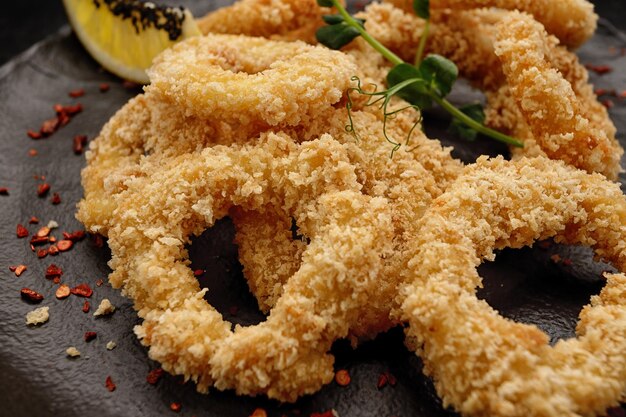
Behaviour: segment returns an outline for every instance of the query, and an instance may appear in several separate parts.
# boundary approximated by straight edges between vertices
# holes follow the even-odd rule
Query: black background
[[[107,285],[96,289],[92,302],[94,308],[106,296],[119,308],[111,318],[96,319],[79,311],[83,301],[74,296],[62,302],[54,299],[54,286],[42,277],[46,266],[54,261],[65,269],[64,281],[71,285],[106,278],[109,253],[84,240],[71,252],[52,259],[36,260],[24,240],[14,239],[15,224],[35,215],[43,220],[57,219],[63,231],[81,228],[73,217],[75,204],[81,196],[79,173],[85,159],[71,154],[71,136],[81,133],[93,138],[110,115],[137,91],[127,91],[116,78],[99,70],[67,29],[0,69],[0,186],[10,187],[10,196],[0,198],[0,326],[0,416],[138,416],[175,415],[168,407],[173,400],[183,404],[181,415],[246,417],[258,406],[266,408],[271,416],[305,416],[335,408],[341,417],[369,416],[428,417],[456,415],[442,409],[429,381],[421,375],[420,361],[402,346],[402,333],[398,328],[353,352],[342,340],[334,346],[338,368],[348,368],[354,381],[345,389],[332,384],[292,405],[282,405],[260,398],[237,397],[232,393],[213,392],[207,396],[196,394],[192,384],[181,384],[178,377],[166,376],[155,388],[144,381],[149,370],[159,366],[149,360],[131,330],[138,320],[130,302]],[[600,273],[607,266],[591,262],[589,251],[579,248],[553,246],[548,249],[534,248],[500,253],[496,262],[480,267],[486,285],[479,295],[508,317],[540,326],[555,340],[572,336],[579,310],[601,288]],[[229,222],[225,220],[193,242],[191,249],[192,267],[208,270],[202,284],[211,287],[211,302],[232,321],[249,322],[259,318],[240,272]],[[60,2],[45,0],[23,0],[3,4],[0,19],[0,64],[39,40],[57,31],[66,21]],[[610,46],[626,47],[626,39],[603,26],[594,40],[580,51],[582,62],[613,65],[617,70],[603,77],[591,76],[598,87],[626,89],[626,59],[608,51]],[[33,142],[23,133],[51,116],[52,103],[71,104],[66,92],[83,87],[88,93],[81,99],[86,111],[48,140]],[[24,314],[35,307],[19,299],[20,287],[29,286],[43,292],[51,309],[51,321],[38,329],[24,326]],[[36,182],[31,175],[43,173],[62,196],[63,203],[56,207],[34,195]],[[621,0],[597,2],[600,14],[626,30],[626,4]],[[456,146],[456,155],[469,162],[480,153],[497,151],[490,142],[459,143],[443,138]],[[618,127],[623,145],[626,128],[626,105],[617,99],[611,113]],[[429,137],[442,137],[446,121],[435,112],[428,127]],[[398,378],[397,387],[375,388],[379,374],[388,370]],[[30,269],[18,279],[8,271],[7,266],[24,262]],[[68,360],[63,351],[73,344],[84,354],[77,360]],[[86,345],[81,337],[86,330],[98,331],[98,338]],[[111,375],[118,387],[112,394],[104,388],[105,377]],[[207,10],[209,2],[187,1],[198,12]],[[572,266],[551,261],[552,254],[572,259]],[[98,93],[99,82],[110,82],[112,90],[105,94]],[[115,340],[119,346],[109,353],[104,346],[108,340]],[[27,157],[27,149],[36,148],[40,154],[35,158]],[[229,315],[229,306],[240,306],[237,316]],[[454,94],[460,100],[470,92],[461,89]]]

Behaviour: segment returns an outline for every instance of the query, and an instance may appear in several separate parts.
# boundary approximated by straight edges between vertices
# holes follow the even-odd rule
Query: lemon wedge
[[[182,39],[201,34],[189,9],[160,6],[136,0],[63,0],[68,19],[78,38],[93,58],[109,71],[125,79],[144,84],[150,83],[145,71],[149,68],[155,56]]]

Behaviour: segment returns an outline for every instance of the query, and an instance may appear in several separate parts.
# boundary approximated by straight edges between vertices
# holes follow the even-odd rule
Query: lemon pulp
[[[180,40],[201,34],[190,11],[186,9],[157,6],[152,3],[133,0],[63,0],[69,20],[78,38],[93,58],[109,71],[125,79],[144,84],[150,82],[145,71],[151,64],[154,57]]]

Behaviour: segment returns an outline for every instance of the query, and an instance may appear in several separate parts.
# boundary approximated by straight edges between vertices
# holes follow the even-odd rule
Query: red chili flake
[[[85,232],[81,230],[80,230],[69,233],[70,232],[63,232],[63,236],[65,240],[69,240],[73,242],[77,242],[83,240],[85,236]]]
[[[64,111],[63,111],[57,115],[57,117],[60,126],[64,126],[68,124],[69,123],[71,119],[69,115]]]
[[[70,295],[71,291],[70,292],[70,287],[64,284],[58,287],[55,293],[56,298],[58,299],[62,299],[66,298]]]
[[[256,408],[250,415],[250,417],[267,417],[267,412],[262,408]]]
[[[4,187],[1,187],[0,190],[0,195],[5,195],[5,196],[9,195],[8,188]]]
[[[49,238],[49,242],[54,243],[58,240],[53,236],[50,236]]]
[[[596,96],[600,96],[604,95],[608,93],[608,90],[600,88],[599,88],[594,91],[594,94],[595,92]]]
[[[562,264],[565,266],[571,266],[572,264],[572,260],[569,258],[564,258]]]
[[[41,294],[29,288],[22,288],[20,292],[22,297],[23,298],[28,300],[32,302],[39,302],[43,300],[44,296]]]
[[[38,151],[35,149],[29,149],[28,154],[31,157],[37,156],[38,155]]]
[[[109,91],[110,87],[111,86],[107,83],[101,83],[99,86],[99,91],[102,93]]]
[[[201,269],[198,269],[194,271],[194,276],[198,277],[202,275],[205,271]]]
[[[73,90],[68,93],[69,96],[73,98],[77,98],[83,96],[85,93],[84,89],[80,88],[82,89],[79,89]]]
[[[42,133],[35,131],[31,130],[27,130],[27,135],[32,139],[38,139],[42,138]]]
[[[58,117],[55,117],[55,118],[44,121],[41,126],[40,131],[41,135],[45,136],[49,136],[53,134],[60,126],[61,122]]]
[[[181,403],[176,402],[172,402],[170,405],[170,409],[175,412],[179,412],[180,411],[182,407]]]
[[[86,300],[83,305],[82,307],[82,311],[85,313],[88,313],[90,309],[90,305],[89,301]]]
[[[63,111],[68,113],[67,114],[71,116],[72,116],[83,111],[83,107],[82,104],[78,103],[74,105],[70,105],[63,107]]]
[[[92,236],[92,240],[95,247],[98,248],[102,248],[104,245],[104,240],[101,234],[93,234]]]
[[[105,386],[109,392],[113,392],[116,388],[116,386],[111,377],[112,376],[107,376],[106,380],[105,381]]]
[[[59,251],[59,250],[56,245],[51,245],[48,249],[48,254],[52,256],[54,256],[58,255]],[[52,242],[52,239],[51,240]]]
[[[92,296],[93,292],[93,291],[88,284],[80,284],[71,289],[71,293],[75,295],[88,298]]]
[[[50,264],[47,268],[46,270],[45,277],[48,279],[52,279],[56,277],[59,277],[63,275],[63,272],[61,268],[54,264]]]
[[[87,144],[87,136],[85,135],[75,135],[73,139],[73,152],[77,155],[79,155],[83,153],[85,145]]]
[[[14,272],[17,277],[21,276],[22,273],[27,270],[27,266],[21,264],[15,267],[11,267],[8,269],[10,269]],[[15,269],[12,269],[13,268]]]
[[[39,237],[35,235],[31,238],[30,243],[32,245],[40,245],[45,244],[49,242],[49,237],[45,236]]]
[[[125,89],[132,90],[136,89],[140,87],[140,85],[136,83],[131,81],[125,80],[122,84]]]
[[[549,249],[552,245],[551,241],[545,240],[547,241],[542,241],[538,243],[538,247],[541,249],[545,250]]]
[[[386,372],[387,378],[388,378],[388,382],[390,386],[395,387],[397,383],[397,380],[395,376],[389,372]]]
[[[85,342],[89,342],[93,340],[97,337],[97,333],[92,331],[87,331],[89,332],[85,332],[84,337]]]
[[[37,224],[39,223],[39,219],[37,217],[33,216],[32,216],[29,221],[29,224]]]
[[[586,64],[585,67],[590,70],[593,71],[599,75],[603,75],[607,73],[609,73],[613,71],[612,67],[608,65],[602,65]]]
[[[46,195],[50,189],[50,185],[47,183],[43,183],[37,186],[37,195],[40,197],[42,197]]]
[[[619,98],[626,99],[626,90],[622,90],[618,95]]]
[[[377,388],[380,389],[384,388],[387,384],[388,382],[388,378],[386,373],[381,373],[378,378],[377,384]]]
[[[149,372],[146,378],[147,382],[152,385],[156,385],[164,374],[164,372],[162,368],[157,368]]]
[[[48,237],[51,231],[49,227],[45,226],[41,228],[36,232],[35,236],[40,237]]]
[[[18,238],[23,238],[28,236],[29,234],[28,230],[21,224],[18,224],[16,228],[16,234]]]
[[[53,193],[53,195],[51,199],[51,202],[53,205],[57,205],[61,203],[61,198],[59,194],[57,193]]]
[[[614,102],[612,100],[608,99],[601,101],[601,103],[608,109],[610,109],[614,107]]]
[[[12,272],[16,272],[15,271],[17,268],[17,266],[9,266],[9,270]]]
[[[46,249],[39,249],[37,252],[37,257],[41,259],[46,257],[48,254],[48,250]]]
[[[73,242],[70,240],[62,240],[57,243],[58,250],[62,252],[63,252],[67,251],[71,249],[73,245]]]
[[[98,287],[102,286],[104,282],[103,279],[98,279],[96,282],[96,286]]]
[[[344,387],[350,384],[351,380],[351,379],[350,375],[348,371],[343,369],[338,371],[337,371],[335,375],[335,379],[336,383],[340,386],[344,386]]]

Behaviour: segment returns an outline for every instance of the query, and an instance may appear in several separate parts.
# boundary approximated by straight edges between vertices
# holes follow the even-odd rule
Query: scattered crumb
[[[58,223],[54,220],[50,220],[47,225],[48,228],[51,229],[57,228],[59,227]]]
[[[45,306],[46,307],[41,307],[34,310],[26,314],[26,325],[37,325],[45,323],[49,320],[49,307]]]
[[[109,350],[113,350],[117,345],[114,341],[110,341],[106,344],[106,348]]]
[[[96,316],[100,316],[112,314],[115,310],[115,306],[113,306],[109,300],[105,298],[100,303],[100,304],[97,309],[94,313],[93,315]]]
[[[66,352],[67,356],[72,357],[72,358],[77,357],[81,355],[80,351],[75,347],[72,346],[72,347],[67,348]]]

